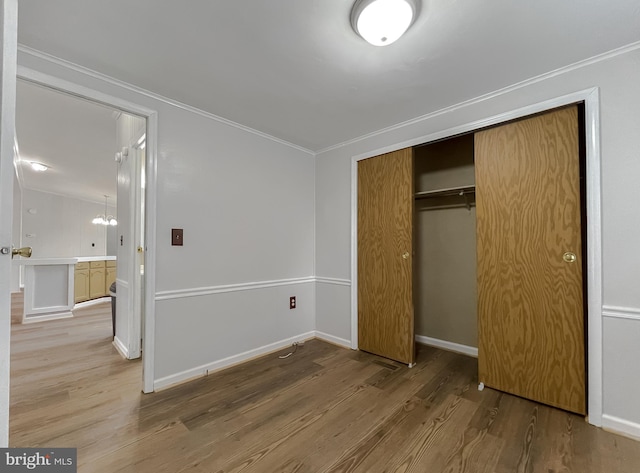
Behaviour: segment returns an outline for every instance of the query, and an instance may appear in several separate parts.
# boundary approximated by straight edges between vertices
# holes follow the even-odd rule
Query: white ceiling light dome
[[[43,172],[49,169],[49,166],[46,165],[39,162],[34,161],[30,161],[29,164],[34,171],[39,172]]]
[[[351,21],[353,29],[364,39],[371,44],[377,46],[385,46],[393,43],[403,35],[415,20],[418,12],[418,0],[356,0],[351,13]]]

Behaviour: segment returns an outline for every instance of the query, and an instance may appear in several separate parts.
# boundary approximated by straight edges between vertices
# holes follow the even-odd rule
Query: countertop
[[[104,261],[116,261],[116,256],[89,256],[87,257],[80,257],[72,258],[68,257],[64,258],[28,258],[14,259],[12,263],[20,265],[51,265],[72,264],[74,265],[79,262]]]
[[[78,258],[22,258],[18,260],[14,259],[13,262],[15,264],[29,266],[52,265],[76,264]]]
[[[78,262],[82,262],[101,261],[114,261],[118,258],[115,256],[88,256],[86,257],[79,257],[75,258]]]

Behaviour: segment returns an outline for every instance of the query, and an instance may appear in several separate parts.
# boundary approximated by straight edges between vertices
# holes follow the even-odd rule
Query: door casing
[[[155,318],[156,240],[156,214],[158,115],[156,111],[126,100],[116,97],[46,74],[18,65],[17,70],[17,78],[26,81],[111,107],[147,119],[146,154],[145,222],[145,252],[144,315],[144,332],[143,377],[143,392],[149,393],[154,391]]]
[[[483,119],[466,123],[458,126],[390,145],[353,156],[351,162],[351,349],[358,349],[358,326],[357,263],[358,259],[357,246],[357,165],[358,161],[397,150],[448,138],[572,104],[584,103],[585,113],[586,205],[588,224],[586,235],[587,270],[584,276],[587,283],[588,298],[585,302],[588,314],[587,321],[587,363],[588,393],[587,420],[591,425],[602,426],[602,371],[603,357],[602,334],[602,273],[601,182],[600,125],[600,111],[599,88],[595,87],[557,97]]]

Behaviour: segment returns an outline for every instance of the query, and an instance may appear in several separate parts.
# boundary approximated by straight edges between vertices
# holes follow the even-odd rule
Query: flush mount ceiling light
[[[418,12],[418,0],[356,0],[351,12],[351,21],[353,29],[364,39],[371,44],[377,46],[385,46],[393,43],[402,36],[415,20]]]
[[[48,166],[38,162],[32,161],[30,161],[29,164],[34,171],[41,172],[45,171],[49,168]]]

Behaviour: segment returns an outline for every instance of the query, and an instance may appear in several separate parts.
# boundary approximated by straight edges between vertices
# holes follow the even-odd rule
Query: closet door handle
[[[404,259],[408,259],[410,255],[408,252],[406,252],[402,254],[402,258]]]
[[[563,260],[568,263],[572,263],[576,261],[577,259],[575,253],[569,252],[565,252],[563,255]]]

